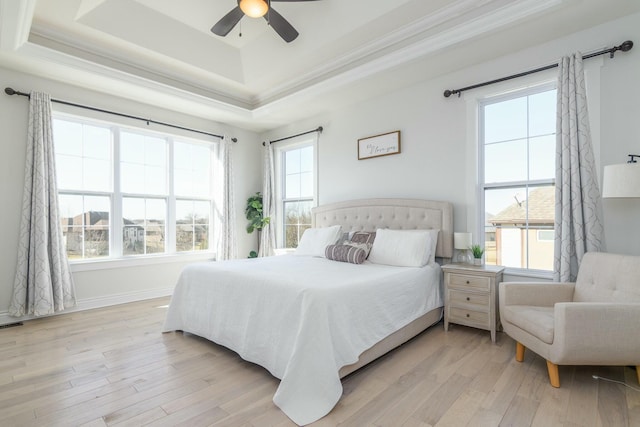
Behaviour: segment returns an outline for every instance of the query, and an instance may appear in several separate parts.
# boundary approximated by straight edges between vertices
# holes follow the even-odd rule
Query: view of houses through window
[[[122,128],[116,125],[97,123],[65,117],[55,117],[53,123],[61,223],[69,260],[208,250],[210,246],[210,222],[212,207],[212,143],[178,139],[169,135],[161,135]]]
[[[555,177],[556,91],[553,86],[548,85],[485,100],[480,103],[480,153],[482,222],[484,231],[485,260],[487,264],[495,264],[515,268],[545,270],[553,270],[554,241]]]
[[[296,248],[301,237],[305,230],[311,227],[311,210],[314,205],[314,147],[310,145],[301,146],[282,151],[282,198],[283,224],[283,247],[288,248]]]

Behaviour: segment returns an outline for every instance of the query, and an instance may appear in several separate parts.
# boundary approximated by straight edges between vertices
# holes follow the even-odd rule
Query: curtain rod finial
[[[7,95],[12,95],[16,94],[16,91],[13,89],[9,87],[6,87],[8,88],[4,88],[6,89],[4,90]]]
[[[324,129],[323,128],[322,126],[319,126],[317,129],[318,132],[322,133]]]
[[[234,137],[230,139],[232,140],[231,141],[235,143],[239,140],[238,139]]]
[[[633,45],[633,41],[627,40],[620,45],[618,46],[614,46],[610,51],[610,58],[614,58],[615,53],[616,51],[627,52],[632,49]]]
[[[443,95],[445,95],[443,96],[448,98],[449,97],[453,94],[453,91],[449,90],[445,90],[443,94]]]
[[[621,44],[619,48],[622,52],[626,52],[632,49],[633,45],[633,43],[631,40],[627,40]]]

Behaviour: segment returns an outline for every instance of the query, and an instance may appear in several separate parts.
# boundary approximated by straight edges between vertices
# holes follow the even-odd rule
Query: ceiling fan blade
[[[269,11],[264,17],[265,19],[280,36],[284,40],[289,43],[297,38],[299,34],[296,30],[285,18],[272,8],[271,7]]]
[[[228,13],[215,24],[210,30],[215,34],[224,37],[234,28],[244,15],[244,14],[238,5]]]

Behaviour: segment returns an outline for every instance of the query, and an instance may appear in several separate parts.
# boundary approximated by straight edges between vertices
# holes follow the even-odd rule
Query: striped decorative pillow
[[[342,245],[330,245],[326,247],[325,252],[326,258],[331,260],[356,264],[362,264],[367,258],[371,245],[369,244],[346,243]]]
[[[376,236],[376,232],[368,232],[360,231],[353,233],[353,234],[349,240],[352,242],[357,243],[365,243],[371,245],[372,245]]]

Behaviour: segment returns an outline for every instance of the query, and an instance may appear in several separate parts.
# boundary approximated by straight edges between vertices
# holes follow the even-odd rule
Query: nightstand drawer
[[[478,306],[477,310],[484,311],[488,311],[490,307],[490,295],[488,292],[484,293],[479,293],[467,292],[453,289],[449,289],[448,297],[449,297],[449,305],[460,307],[461,306],[473,305]]]
[[[468,275],[453,273],[449,274],[449,281],[448,285],[451,287],[458,287],[471,288],[488,291],[490,290],[491,280],[489,277],[484,277]]]
[[[450,322],[472,327],[489,330],[492,342],[496,343],[496,333],[499,328],[498,295],[498,285],[502,280],[504,267],[487,265],[477,266],[456,263],[442,266],[444,273],[445,306],[444,315],[444,330],[448,331]]]
[[[461,308],[453,307],[449,307],[449,321],[454,323],[465,324],[474,326],[477,325],[486,329],[489,325],[489,312],[482,312]]]

